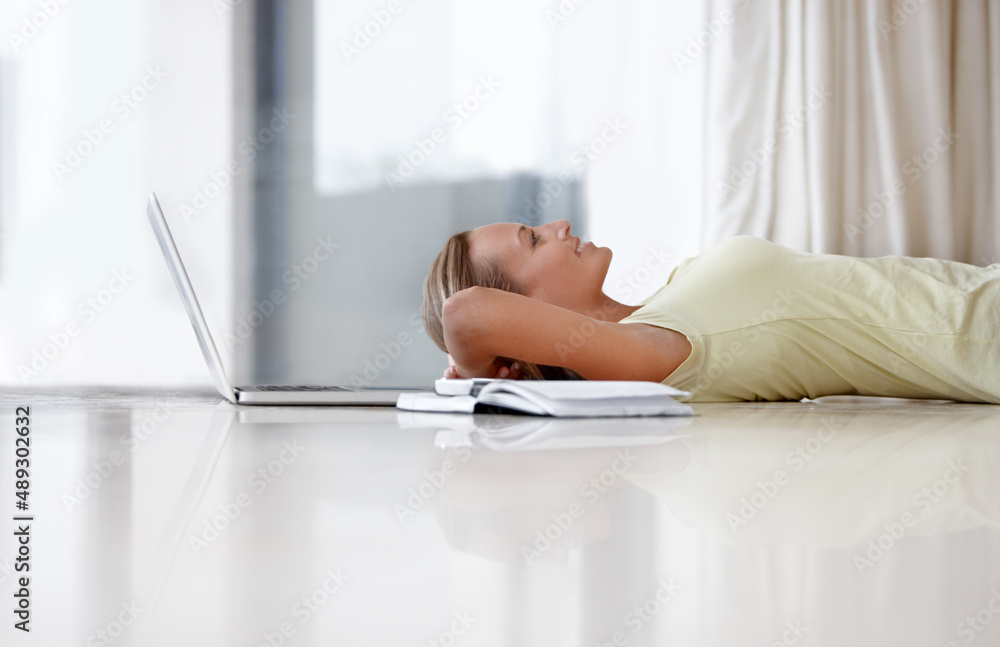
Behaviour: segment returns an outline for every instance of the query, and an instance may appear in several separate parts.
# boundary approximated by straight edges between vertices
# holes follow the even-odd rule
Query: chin
[[[594,250],[596,254],[599,253],[606,258],[609,263],[613,257],[613,253],[611,249],[607,247],[599,247]]]

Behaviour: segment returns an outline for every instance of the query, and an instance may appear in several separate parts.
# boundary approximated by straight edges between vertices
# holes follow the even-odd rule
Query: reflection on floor
[[[546,645],[1000,645],[1000,406],[852,398],[800,402],[695,406],[695,418],[567,421],[511,416],[423,415],[383,408],[235,408],[204,392],[17,392],[1,395],[8,421],[0,435],[0,492],[6,493],[9,527],[0,534],[0,593],[10,606],[18,589],[13,422],[15,406],[31,406],[31,634],[17,631],[13,613],[0,629],[3,645]]]

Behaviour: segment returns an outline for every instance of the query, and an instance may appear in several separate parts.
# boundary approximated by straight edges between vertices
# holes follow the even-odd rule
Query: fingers
[[[505,366],[500,366],[497,370],[495,377],[501,379],[519,379],[521,375],[521,368],[519,363],[515,362],[509,367]],[[459,374],[456,366],[448,366],[442,375],[446,379],[465,379]]]
[[[502,366],[498,371],[496,377],[502,379],[518,379],[520,375],[520,365],[515,361],[510,367]]]

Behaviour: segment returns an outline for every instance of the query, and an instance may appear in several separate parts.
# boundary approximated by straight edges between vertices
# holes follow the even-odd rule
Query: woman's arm
[[[491,288],[473,287],[457,292],[445,301],[442,313],[445,341],[459,374],[471,377],[492,377],[497,373],[497,357],[509,357],[540,364],[570,368],[587,379],[663,381],[678,363],[663,338],[644,334],[637,326],[600,321],[576,312],[521,295]]]

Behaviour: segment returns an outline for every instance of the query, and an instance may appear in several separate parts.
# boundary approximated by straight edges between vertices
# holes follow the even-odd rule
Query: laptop
[[[433,387],[329,386],[288,386],[270,385],[233,387],[225,374],[223,364],[171,234],[155,193],[151,193],[148,201],[147,214],[171,274],[185,306],[216,388],[225,399],[235,404],[262,405],[332,405],[355,406],[394,406],[401,393],[433,392]]]

